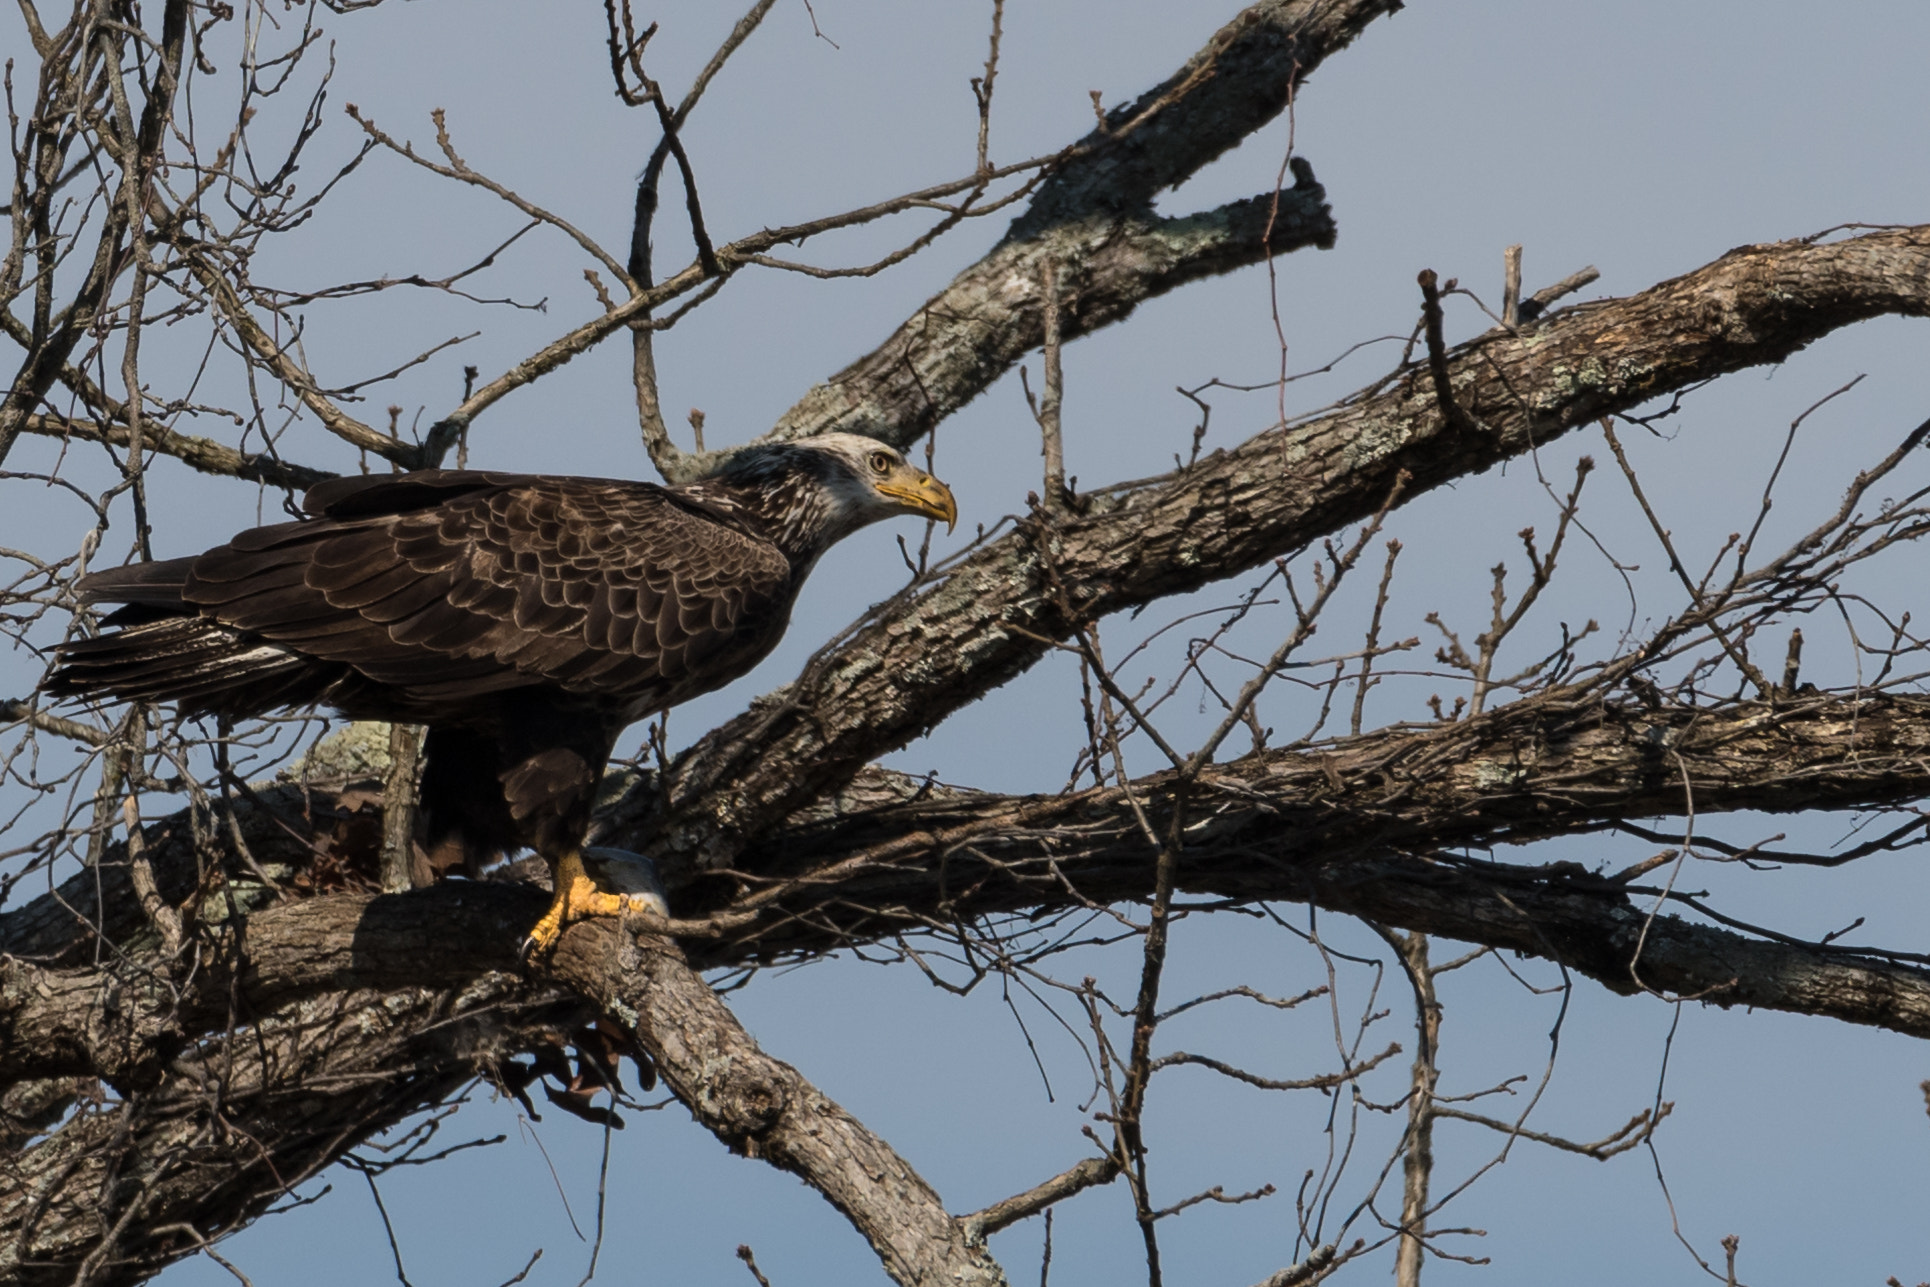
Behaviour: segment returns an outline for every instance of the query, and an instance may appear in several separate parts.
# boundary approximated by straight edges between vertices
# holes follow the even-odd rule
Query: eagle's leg
[[[593,916],[620,916],[626,913],[649,912],[668,918],[669,909],[665,893],[650,859],[627,851],[604,847],[572,848],[566,850],[553,864],[554,897],[548,911],[523,941],[523,955],[549,953],[568,924]]]

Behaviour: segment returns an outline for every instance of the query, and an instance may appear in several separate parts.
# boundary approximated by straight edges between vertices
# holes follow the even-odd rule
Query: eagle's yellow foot
[[[595,847],[565,852],[554,865],[554,897],[548,911],[522,942],[521,956],[551,952],[566,927],[576,921],[595,916],[620,916],[628,912],[651,912],[668,918],[669,910],[666,895],[649,858],[613,848]]]

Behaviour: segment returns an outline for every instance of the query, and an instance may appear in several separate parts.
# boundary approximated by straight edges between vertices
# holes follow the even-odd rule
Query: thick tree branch
[[[1311,901],[1404,928],[1561,959],[1621,992],[1633,989],[1623,938],[1654,900],[1636,887],[1565,864],[1544,868],[1456,860],[1443,855],[1603,830],[1615,819],[1678,816],[1692,797],[1698,815],[1878,807],[1930,795],[1930,699],[1818,695],[1790,704],[1676,711],[1520,702],[1475,721],[1351,737],[1311,750],[1262,752],[1207,769],[1190,788],[1179,884],[1190,892],[1249,900]],[[1015,911],[1050,911],[1148,896],[1153,866],[1131,802],[1161,825],[1170,817],[1174,773],[1063,797],[927,792],[896,774],[870,773],[835,812],[795,823],[767,864],[775,882],[726,906],[715,921],[678,921],[697,963],[707,968],[820,952]],[[207,995],[173,991],[132,964],[69,966],[97,923],[105,940],[138,955],[148,929],[127,888],[124,859],[110,861],[0,920],[0,961],[12,957],[0,988],[0,1079],[85,1072],[132,1084],[150,1080],[167,1055],[156,1035],[169,1018],[187,1034],[224,1013],[226,980],[206,980]],[[268,907],[259,886],[238,886],[252,963],[242,983],[264,1011],[337,988],[452,987],[508,964],[517,929],[540,910],[541,895],[516,884],[447,883],[400,897],[298,900]],[[1693,993],[1728,987],[1737,970],[1709,963],[1749,953],[1746,1003],[1930,1035],[1930,973],[1857,951],[1769,941],[1662,916],[1643,951],[1643,980]],[[184,819],[149,825],[147,848],[162,895],[178,903],[193,887],[196,856]],[[252,852],[278,874],[306,855],[269,814],[249,811],[240,818]]]
[[[1410,368],[1321,417],[1271,430],[1171,475],[1087,494],[1089,511],[1053,526],[1053,573],[1065,594],[1051,592],[1031,524],[972,553],[927,591],[856,633],[806,676],[705,737],[674,767],[671,813],[660,812],[661,793],[640,794],[618,814],[622,842],[666,859],[706,866],[732,866],[744,841],[845,782],[865,764],[941,723],[950,713],[1024,671],[1081,622],[1204,586],[1258,565],[1375,512],[1404,473],[1407,498],[1519,455],[1576,427],[1735,370],[1779,361],[1830,331],[1873,316],[1930,314],[1930,226],[1882,231],[1825,245],[1797,242],[1741,248],[1703,268],[1629,297],[1563,310],[1514,334],[1490,333],[1449,353],[1446,377],[1477,432],[1456,431],[1446,423],[1426,369]]]
[[[1270,0],[1243,11],[1166,81],[1114,111],[1060,163],[997,248],[954,280],[873,351],[811,391],[780,419],[772,434],[785,439],[832,431],[860,432],[905,446],[977,395],[1042,341],[1041,260],[1057,263],[1066,300],[1065,338],[1075,338],[1128,316],[1138,304],[1186,282],[1309,245],[1330,247],[1335,230],[1309,166],[1295,164],[1295,187],[1282,193],[1271,239],[1266,236],[1272,193],[1183,219],[1159,219],[1152,213],[1156,193],[1175,186],[1278,116],[1307,77],[1330,55],[1344,49],[1373,19],[1400,9],[1400,0]]]
[[[62,1287],[80,1280],[97,1287],[135,1284],[199,1249],[201,1236],[217,1236],[258,1216],[368,1137],[450,1097],[504,1052],[527,1044],[522,1025],[554,1028],[562,1017],[588,1012],[553,992],[529,1005],[532,989],[511,975],[476,978],[458,995],[414,984],[383,993],[340,991],[257,1017],[234,1036],[185,1048],[159,1084],[129,1100],[100,1102],[83,1093],[76,1113],[53,1132],[0,1161],[0,1277],[20,1287]]]
[[[1188,892],[1247,900],[1305,901],[1409,929],[1554,959],[1623,993],[1646,987],[1930,1035],[1930,971],[1871,952],[1757,938],[1651,911],[1654,894],[1563,864],[1541,869],[1454,859],[1440,853],[1598,829],[1606,819],[1678,814],[1692,794],[1698,812],[1881,805],[1930,793],[1930,700],[1813,695],[1792,702],[1695,711],[1566,707],[1529,700],[1458,725],[1385,731],[1306,751],[1261,753],[1207,769],[1190,787],[1179,883]],[[245,923],[246,965],[232,976],[214,957],[191,985],[166,983],[118,857],[0,921],[0,1083],[101,1075],[146,1108],[133,1120],[124,1106],[90,1111],[16,1157],[0,1188],[0,1228],[20,1228],[21,1197],[76,1150],[127,1129],[131,1158],[161,1158],[181,1127],[164,1105],[188,1102],[220,1046],[232,1004],[288,1037],[302,1057],[240,1074],[227,1098],[263,1152],[227,1144],[127,1190],[147,1226],[185,1219],[211,1231],[251,1217],[303,1175],[521,1047],[516,1033],[581,1021],[543,979],[511,977],[513,942],[543,904],[540,892],[518,885],[451,882],[401,895],[339,894],[269,904],[263,889],[229,878],[242,921],[205,926],[219,944]],[[953,792],[919,798],[914,784],[872,774],[840,814],[799,822],[783,844],[786,883],[739,900],[715,926],[684,924],[698,966],[738,964],[964,925],[1015,910],[1030,915],[1149,896],[1153,865],[1123,789],[1029,799]],[[979,1240],[993,1212],[954,1221],[909,1167],[785,1066],[760,1054],[676,953],[602,923],[574,929],[554,962],[555,979],[629,1026],[702,1123],[735,1146],[801,1174],[858,1223],[905,1282],[996,1280]],[[163,895],[179,903],[195,886],[196,857],[186,821],[151,826],[148,848]],[[103,1226],[77,1206],[40,1217],[34,1254],[69,1265],[100,1245]],[[308,860],[306,848],[265,810],[239,819],[257,860],[276,870]],[[311,1091],[323,1065],[360,1089],[326,1101],[306,1124],[274,1124],[278,1095]],[[100,916],[109,965],[29,961],[90,940],[79,925]],[[1134,783],[1138,806],[1163,826],[1172,774]],[[337,1051],[358,1016],[380,1013],[396,1025]],[[163,1239],[128,1262],[148,1265],[193,1249]],[[261,798],[286,809],[297,802],[286,787]],[[318,796],[310,812],[326,824],[333,815]],[[237,872],[233,854],[200,855]]]
[[[1634,939],[1654,896],[1565,863],[1544,870],[1456,860],[1446,854],[1604,830],[1618,818],[1681,816],[1692,798],[1697,814],[1883,806],[1930,795],[1930,702],[1919,699],[1819,697],[1789,706],[1742,705],[1722,710],[1549,709],[1526,701],[1477,721],[1420,730],[1394,729],[1306,751],[1254,754],[1209,770],[1190,791],[1180,886],[1190,892],[1246,900],[1305,901],[1412,930],[1560,959],[1618,991],[1630,991]],[[770,873],[795,879],[736,900],[730,911],[763,913],[700,952],[707,962],[771,957],[791,941],[808,953],[917,930],[946,929],[988,914],[1070,908],[1147,897],[1154,867],[1132,801],[1160,828],[1170,820],[1171,773],[1117,788],[1049,798],[959,794],[903,804],[918,784],[871,776],[860,806],[843,817],[787,831],[781,851],[746,855]],[[1796,942],[1765,942],[1667,916],[1656,919],[1641,953],[1641,982],[1729,1003],[1812,1013],[1930,1036],[1930,973],[1876,957]]]
[[[614,929],[607,923],[583,927],[566,939],[553,965],[557,977],[633,1028],[666,1082],[697,1120],[736,1152],[768,1162],[805,1180],[846,1216],[877,1252],[888,1274],[906,1287],[1004,1287],[1005,1275],[985,1249],[983,1232],[948,1215],[937,1193],[887,1144],[807,1081],[796,1069],[765,1054],[673,944],[664,939]]]
[[[221,962],[185,989],[138,951],[103,969],[51,970],[0,956],[0,1084],[73,1072],[98,1075],[129,1099],[20,1154],[0,1175],[0,1267],[26,1273],[20,1282],[54,1281],[111,1248],[128,1266],[94,1282],[134,1281],[199,1244],[146,1233],[114,1248],[105,1236],[119,1214],[137,1203],[141,1230],[187,1223],[209,1234],[245,1221],[366,1136],[447,1094],[519,1048],[511,1028],[553,1029],[573,1012],[554,987],[559,981],[629,1029],[694,1116],[735,1151],[794,1172],[824,1194],[877,1249],[889,1273],[904,1284],[1004,1284],[979,1230],[953,1218],[909,1164],[789,1066],[765,1054],[671,943],[599,923],[579,926],[563,942],[548,978],[517,977],[513,944],[542,902],[528,887],[444,884],[422,896],[342,895],[283,903],[246,917],[239,974]],[[41,1180],[74,1150],[107,1168],[121,1155],[109,1142],[117,1128],[134,1131],[140,1151],[189,1142],[181,1127],[155,1127],[206,1092],[211,1068],[220,1071],[231,1124],[255,1132],[244,1147],[194,1148],[192,1164],[170,1163],[97,1211],[64,1207],[29,1218]],[[252,1055],[253,1034],[220,1040],[239,1015],[259,1015],[265,1067]],[[294,1116],[276,1105],[291,1094],[319,1094],[321,1102]],[[63,1194],[98,1189],[67,1183]]]
[[[1324,192],[1307,161],[1294,159],[1295,186],[1185,217],[1160,219],[1147,211],[1051,229],[1024,240],[1004,242],[931,300],[882,346],[810,393],[780,420],[771,437],[794,438],[835,431],[864,433],[905,447],[984,390],[1043,341],[1044,309],[1039,284],[1046,261],[1058,266],[1062,299],[1062,336],[1073,340],[1125,319],[1142,303],[1200,278],[1217,275],[1308,246],[1331,248],[1336,233]]]
[[[1081,142],[1075,155],[1058,169],[1010,234],[1014,241],[1106,211],[1149,206],[1160,191],[1177,187],[1279,115],[1326,58],[1348,47],[1375,19],[1400,11],[1403,0],[1261,0],[1232,19],[1167,80],[1107,113],[1103,124]]]

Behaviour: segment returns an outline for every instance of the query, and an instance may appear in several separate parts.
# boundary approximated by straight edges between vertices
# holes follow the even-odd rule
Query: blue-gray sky
[[[1929,7],[1893,0],[1828,11],[1793,3],[1414,3],[1321,67],[1300,92],[1292,143],[1326,185],[1341,233],[1335,249],[1282,258],[1276,295],[1294,369],[1320,366],[1356,341],[1410,330],[1423,266],[1498,300],[1503,246],[1523,243],[1529,290],[1594,263],[1594,294],[1627,294],[1744,245],[1850,223],[1922,222],[1930,205]],[[1683,1237],[1719,1264],[1721,1236],[1740,1234],[1742,1279],[1755,1284],[1930,1278],[1930,1130],[1918,1084],[1930,1068],[1908,1040],[1818,1020],[1684,1006],[1662,1095],[1677,1106],[1655,1143]],[[989,5],[814,0],[819,39],[801,0],[785,0],[715,85],[686,132],[713,233],[723,238],[872,201],[970,169]],[[757,979],[730,1000],[751,1031],[894,1144],[962,1212],[1029,1186],[1084,1155],[1085,1059],[1048,1014],[1019,999],[1057,1098],[1051,1100],[995,984],[957,999],[910,968],[839,961]],[[599,6],[394,0],[371,13],[322,17],[339,65],[312,171],[355,145],[345,102],[425,147],[439,105],[467,161],[620,248],[651,127],[610,94]],[[1813,523],[1855,471],[1923,419],[1920,322],[1881,321],[1841,332],[1772,371],[1744,372],[1694,396],[1663,437],[1632,442],[1650,495],[1684,544],[1707,553],[1748,515],[1788,421],[1824,393],[1865,372],[1865,384],[1812,419],[1798,447],[1777,531]],[[748,1242],[776,1287],[883,1280],[864,1243],[817,1196],[763,1164],[731,1157],[673,1104],[613,1138],[602,1282],[748,1282],[733,1249]],[[660,342],[665,408],[703,407],[713,445],[760,433],[809,386],[868,349],[1003,230],[998,220],[968,226],[893,272],[853,282],[748,274]],[[588,1258],[558,1195],[588,1230],[603,1135],[558,1112],[533,1125],[481,1092],[445,1136],[507,1134],[507,1143],[384,1181],[417,1287],[499,1283],[543,1247],[530,1282],[575,1284]],[[1196,413],[1173,386],[1266,381],[1279,362],[1266,272],[1253,269],[1185,289],[1066,352],[1068,468],[1089,484],[1159,472],[1188,444]],[[1175,1284],[1250,1284],[1293,1259],[1291,1193],[1326,1149],[1322,1095],[1262,1096],[1185,1069],[1155,1084],[1149,1131],[1161,1201],[1211,1186],[1282,1189],[1265,1203],[1191,1211],[1165,1229],[1167,1277]],[[1429,1264],[1431,1283],[1695,1281],[1647,1153],[1600,1163],[1520,1145],[1442,1217],[1488,1233],[1443,1244],[1492,1265]],[[1011,2],[993,115],[994,161],[1048,152],[1089,128],[1091,89],[1118,103],[1165,76],[1239,6]],[[305,354],[332,385],[359,378],[478,323],[485,333],[374,395],[434,417],[458,395],[463,363],[497,372],[595,308],[574,246],[539,233],[504,255],[479,292],[549,300],[547,312],[472,314],[401,292],[311,314]],[[456,268],[517,226],[513,211],[377,153],[300,236],[264,256],[255,277],[298,284]],[[1392,608],[1407,635],[1435,608],[1478,629],[1487,567],[1515,552],[1515,530],[1554,519],[1532,468],[1521,463],[1420,499],[1389,526],[1409,546]],[[471,436],[472,463],[501,468],[645,476],[622,345],[610,344],[491,410]],[[1081,739],[1070,667],[1047,663],[893,758],[899,766],[997,790],[1056,790]],[[1557,1070],[1532,1126],[1592,1140],[1654,1101],[1673,1010],[1581,983],[1564,1019]],[[1746,914],[1813,935],[1868,916],[1859,938],[1916,948],[1930,886],[1909,854],[1834,872],[1691,873]],[[386,1279],[391,1254],[361,1180],[336,1172],[326,1200],[259,1224],[221,1249],[260,1285]],[[1529,995],[1492,959],[1444,982],[1443,1094],[1540,1074],[1560,998]],[[941,429],[938,463],[962,504],[961,536],[1018,509],[1037,482],[1037,441],[1015,379],[1004,380]],[[825,560],[783,648],[751,678],[672,717],[680,743],[784,680],[824,638],[902,580],[890,533],[869,532]],[[1176,998],[1237,982],[1288,995],[1325,981],[1319,957],[1283,931],[1225,915],[1182,925],[1166,994]],[[1230,1011],[1163,1034],[1278,1077],[1332,1068],[1331,1016],[1313,1003],[1288,1015]],[[1142,1271],[1126,1193],[1085,1193],[1056,1217],[1054,1282],[1132,1281]],[[197,549],[255,521],[250,490],[157,465],[158,554]],[[737,15],[714,4],[652,6],[651,72],[677,94]],[[1283,118],[1161,202],[1178,213],[1267,190],[1289,142]],[[1629,611],[1607,564],[1582,558],[1537,613],[1541,628]],[[1370,380],[1393,361],[1385,346],[1288,390],[1289,412],[1312,409]],[[1660,568],[1617,488],[1597,475],[1601,534],[1619,558]],[[1216,400],[1210,448],[1266,428],[1277,404],[1271,392]],[[1851,822],[1739,819],[1725,835],[1827,845]],[[814,245],[814,262],[860,262],[908,235],[902,223]],[[1493,1154],[1495,1138],[1443,1127],[1439,1186]],[[1097,951],[1060,967],[1131,995],[1132,955]],[[994,1241],[1016,1283],[1037,1280],[1039,1221]],[[1621,866],[1653,847],[1604,839],[1529,854]],[[1370,1046],[1412,1038],[1405,988],[1389,980]],[[1924,558],[1906,549],[1869,586],[1907,608]],[[1398,1125],[1373,1117],[1354,1186],[1379,1166]],[[1600,440],[1577,435],[1541,457],[1556,480]],[[298,429],[288,453],[345,468],[350,458]],[[163,1276],[178,1287],[232,1281],[204,1259]],[[1378,946],[1360,928],[1323,916],[1321,930],[1346,949]],[[227,70],[196,88],[211,123],[235,80]],[[662,224],[661,261],[686,255],[673,204]],[[1813,641],[1819,680],[1844,663],[1840,641]],[[1675,607],[1664,581],[1646,580],[1643,617]],[[1365,973],[1342,974],[1347,1012],[1368,1006]],[[1367,1093],[1391,1103],[1406,1072],[1391,1065]],[[1344,1281],[1376,1281],[1390,1272],[1387,1256],[1346,1270]],[[1449,315],[1451,340],[1482,326],[1466,303]],[[1509,963],[1537,985],[1559,980],[1544,962]],[[8,660],[11,689],[32,683],[31,666]]]

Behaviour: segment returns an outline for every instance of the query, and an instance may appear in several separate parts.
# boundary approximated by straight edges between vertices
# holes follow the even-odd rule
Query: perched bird
[[[556,896],[527,945],[547,951],[570,921],[638,905],[601,889],[584,873],[583,848],[597,783],[624,727],[742,676],[781,639],[803,580],[827,548],[861,526],[900,513],[956,522],[952,492],[885,444],[853,434],[829,434],[743,450],[711,475],[685,485],[445,470],[327,480],[306,493],[303,520],[251,529],[200,555],[91,573],[76,584],[85,600],[123,605],[104,620],[109,632],[63,645],[43,689],[53,695],[177,703],[183,712],[242,718],[285,707],[330,706],[352,719],[427,724],[419,813],[422,840],[440,867],[531,846],[551,864]]]

